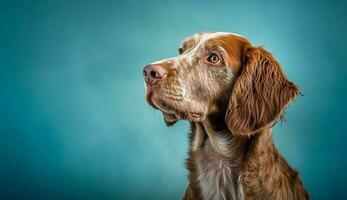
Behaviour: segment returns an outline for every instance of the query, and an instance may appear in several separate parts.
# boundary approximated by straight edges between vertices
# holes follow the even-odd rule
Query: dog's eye
[[[207,59],[207,61],[213,64],[215,64],[219,62],[220,60],[219,56],[215,53],[212,53],[212,55],[211,53]]]
[[[183,48],[179,48],[178,50],[179,54],[182,54],[183,52]]]

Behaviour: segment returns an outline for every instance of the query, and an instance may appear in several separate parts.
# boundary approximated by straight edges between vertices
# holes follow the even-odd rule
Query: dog
[[[228,199],[245,200],[261,199],[274,200],[309,199],[309,195],[300,179],[297,171],[290,167],[286,161],[278,152],[274,145],[271,128],[280,119],[284,116],[284,110],[294,97],[300,94],[299,89],[295,84],[287,79],[279,64],[271,54],[262,47],[253,47],[245,37],[233,33],[217,32],[207,32],[196,34],[184,40],[182,46],[178,49],[179,55],[171,58],[154,62],[144,67],[143,72],[146,88],[146,99],[151,106],[161,111],[165,122],[169,127],[179,120],[187,120],[190,124],[190,145],[186,165],[189,172],[189,184],[183,198],[187,200],[224,200]]]

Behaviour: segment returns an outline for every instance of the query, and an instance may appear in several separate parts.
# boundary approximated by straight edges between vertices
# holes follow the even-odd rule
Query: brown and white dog
[[[310,199],[296,171],[290,167],[274,146],[271,128],[277,120],[283,116],[284,109],[293,98],[300,93],[297,86],[287,79],[279,64],[270,53],[261,47],[252,47],[249,41],[243,37],[235,34],[219,32],[214,33],[200,33],[186,39],[179,50],[179,56],[155,62],[145,67],[143,71],[147,89],[146,96],[147,100],[153,107],[162,111],[166,125],[173,125],[176,121],[181,119],[189,121],[191,126],[189,155],[186,164],[189,171],[189,185],[185,194],[184,199],[224,200],[229,199],[273,199],[277,200],[298,199]]]

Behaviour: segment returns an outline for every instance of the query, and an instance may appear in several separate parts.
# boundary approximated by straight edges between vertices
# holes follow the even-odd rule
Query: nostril
[[[155,71],[150,71],[150,76],[154,78],[159,78],[157,72]]]
[[[149,84],[153,85],[154,84],[158,81],[162,79],[164,79],[167,74],[167,72],[162,66],[158,65],[155,65],[152,64],[145,66],[143,70],[143,75],[146,83]]]

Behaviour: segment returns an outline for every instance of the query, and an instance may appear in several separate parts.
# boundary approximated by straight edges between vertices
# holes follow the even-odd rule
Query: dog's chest
[[[230,162],[227,160],[222,160],[219,156],[214,149],[216,144],[211,142],[210,138],[203,136],[201,132],[200,133],[196,133],[193,139],[193,144],[192,149],[195,153],[194,160],[196,168],[196,175],[198,184],[202,194],[204,200],[214,199],[218,200],[237,199],[242,199],[242,189],[238,181],[238,174],[235,169],[232,162]],[[220,142],[216,141],[219,145],[223,145],[223,143],[220,139]],[[222,146],[219,148],[223,148]]]

